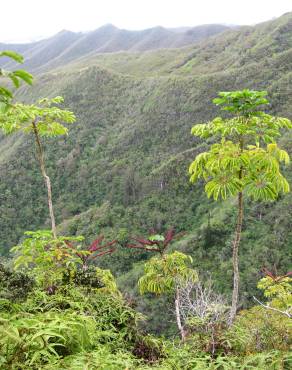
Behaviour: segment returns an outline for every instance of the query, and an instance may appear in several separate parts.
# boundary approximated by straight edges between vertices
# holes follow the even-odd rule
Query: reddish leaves
[[[287,277],[292,276],[292,272],[289,272],[284,275],[280,276],[278,276],[275,274],[274,274],[266,268],[264,268],[266,267],[262,268],[262,272],[267,276],[268,276],[274,280],[276,282],[280,282],[283,278]]]
[[[172,242],[174,238],[176,238],[181,235],[181,233],[177,234],[175,234],[175,232],[174,228],[170,228],[170,229],[166,231],[165,235],[163,236],[163,240],[158,240],[147,238],[149,239],[135,237],[131,237],[130,240],[132,240],[136,242],[137,243],[130,243],[125,246],[128,248],[139,249],[151,252],[159,252],[162,256],[165,252],[170,243]],[[152,234],[156,234],[154,230],[151,230]]]
[[[117,248],[113,245],[117,243],[117,239],[109,242],[104,242],[104,237],[105,236],[101,235],[91,243],[88,247],[83,250],[77,250],[71,242],[67,241],[65,242],[67,246],[68,247],[69,247],[82,262],[83,267],[88,265],[88,261],[95,259],[104,255],[113,253],[116,249]]]

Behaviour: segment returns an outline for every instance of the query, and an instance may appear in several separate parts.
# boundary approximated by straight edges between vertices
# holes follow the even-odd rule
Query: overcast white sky
[[[159,25],[167,27],[193,26],[201,24],[215,23],[236,24],[255,24],[279,16],[288,11],[292,11],[292,0],[186,0],[1,0],[0,7],[1,14],[0,31],[0,42],[25,42],[50,36],[64,29],[75,31],[86,31],[95,29],[106,23],[111,23],[121,28],[132,29],[143,29]]]

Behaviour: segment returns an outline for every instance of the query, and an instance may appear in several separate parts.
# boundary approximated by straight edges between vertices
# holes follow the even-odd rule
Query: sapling
[[[195,182],[202,177],[206,181],[205,190],[208,197],[212,197],[217,201],[220,197],[224,200],[230,196],[237,196],[237,218],[235,234],[232,246],[233,276],[233,289],[229,323],[233,322],[235,317],[238,303],[239,279],[239,272],[238,251],[241,237],[244,214],[244,198],[250,198],[256,201],[273,201],[277,199],[280,193],[289,193],[289,184],[281,172],[280,163],[289,164],[289,154],[284,150],[279,148],[276,140],[281,134],[282,129],[292,129],[292,122],[286,118],[276,117],[262,112],[261,107],[268,104],[267,91],[253,91],[245,89],[241,91],[225,92],[219,92],[219,98],[212,100],[215,104],[222,107],[221,109],[232,114],[231,118],[218,117],[206,123],[195,125],[192,129],[192,134],[204,139],[211,138],[215,141],[219,138],[221,140],[211,145],[210,151],[198,154],[189,169],[191,182]]]

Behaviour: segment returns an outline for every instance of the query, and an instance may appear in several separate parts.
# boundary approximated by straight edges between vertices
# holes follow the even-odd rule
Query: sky
[[[259,23],[279,16],[292,10],[292,0],[170,0],[1,0],[0,42],[28,42],[51,36],[64,29],[75,31],[88,31],[93,30],[105,24],[111,23],[120,28],[132,30],[139,30],[160,25],[166,27],[196,26],[202,24],[218,23],[238,25]]]

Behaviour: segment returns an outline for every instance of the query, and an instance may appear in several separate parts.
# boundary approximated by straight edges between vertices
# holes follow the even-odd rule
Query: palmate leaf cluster
[[[83,240],[83,236],[73,237],[61,237],[54,239],[50,230],[39,230],[34,232],[28,231],[25,233],[25,237],[21,243],[11,249],[15,254],[14,266],[16,270],[25,269],[30,269],[31,274],[35,276],[39,285],[46,287],[53,285],[62,280],[65,270],[76,265],[77,259],[75,255],[71,253],[65,242],[69,240],[71,241],[80,242]]]
[[[292,312],[292,278],[289,276],[284,276],[274,280],[271,276],[266,276],[260,280],[258,284],[258,288],[264,291],[264,296],[270,301],[269,304],[273,307],[277,308],[281,310],[286,310],[291,316]]]
[[[195,182],[202,177],[206,182],[205,189],[208,197],[212,197],[216,200],[220,198],[225,199],[245,190],[246,195],[256,200],[273,200],[277,198],[280,192],[289,192],[289,184],[282,174],[280,166],[281,162],[287,165],[289,161],[289,154],[284,150],[279,148],[274,139],[280,136],[283,129],[292,129],[292,122],[286,118],[274,117],[257,110],[258,105],[266,104],[265,92],[259,92],[244,90],[240,92],[220,93],[221,98],[213,100],[217,104],[226,104],[222,109],[237,113],[235,117],[226,119],[219,117],[205,124],[197,124],[192,129],[192,134],[202,138],[221,138],[220,142],[212,145],[209,151],[200,153],[191,164],[189,170],[191,176],[190,181]]]
[[[190,267],[192,261],[191,257],[180,252],[176,251],[172,253],[167,254],[162,257],[153,257],[145,264],[144,269],[145,274],[140,278],[138,283],[141,295],[147,292],[158,294],[174,292],[176,285],[188,281],[192,281],[194,282],[198,280],[197,272]]]
[[[238,91],[220,92],[218,98],[213,99],[214,104],[219,105],[223,105],[222,111],[224,110],[238,114],[238,113],[247,116],[253,116],[258,113],[257,108],[262,105],[265,105],[269,103],[266,98],[267,92],[265,91],[257,91],[246,89]]]
[[[219,198],[225,199],[230,195],[235,195],[245,189],[247,195],[256,200],[275,200],[280,192],[289,192],[289,184],[282,174],[280,168],[280,162],[289,163],[289,156],[287,152],[281,149],[275,144],[267,144],[266,148],[262,148],[258,145],[250,145],[244,150],[240,151],[240,145],[223,139],[220,143],[212,145],[210,151],[199,154],[191,165],[189,170],[191,174],[191,181],[194,182],[201,178],[207,182],[205,188],[208,197],[212,197],[216,200]],[[242,179],[237,175],[242,171]]]
[[[10,134],[16,131],[22,131],[25,133],[29,133],[34,130],[33,123],[37,125],[38,132],[41,136],[52,137],[67,134],[69,130],[62,124],[65,123],[70,124],[76,121],[75,115],[70,111],[62,109],[56,106],[57,105],[63,103],[63,98],[59,96],[51,99],[45,98],[38,101],[37,105],[14,104],[6,113],[0,113],[0,126],[5,134]]]

